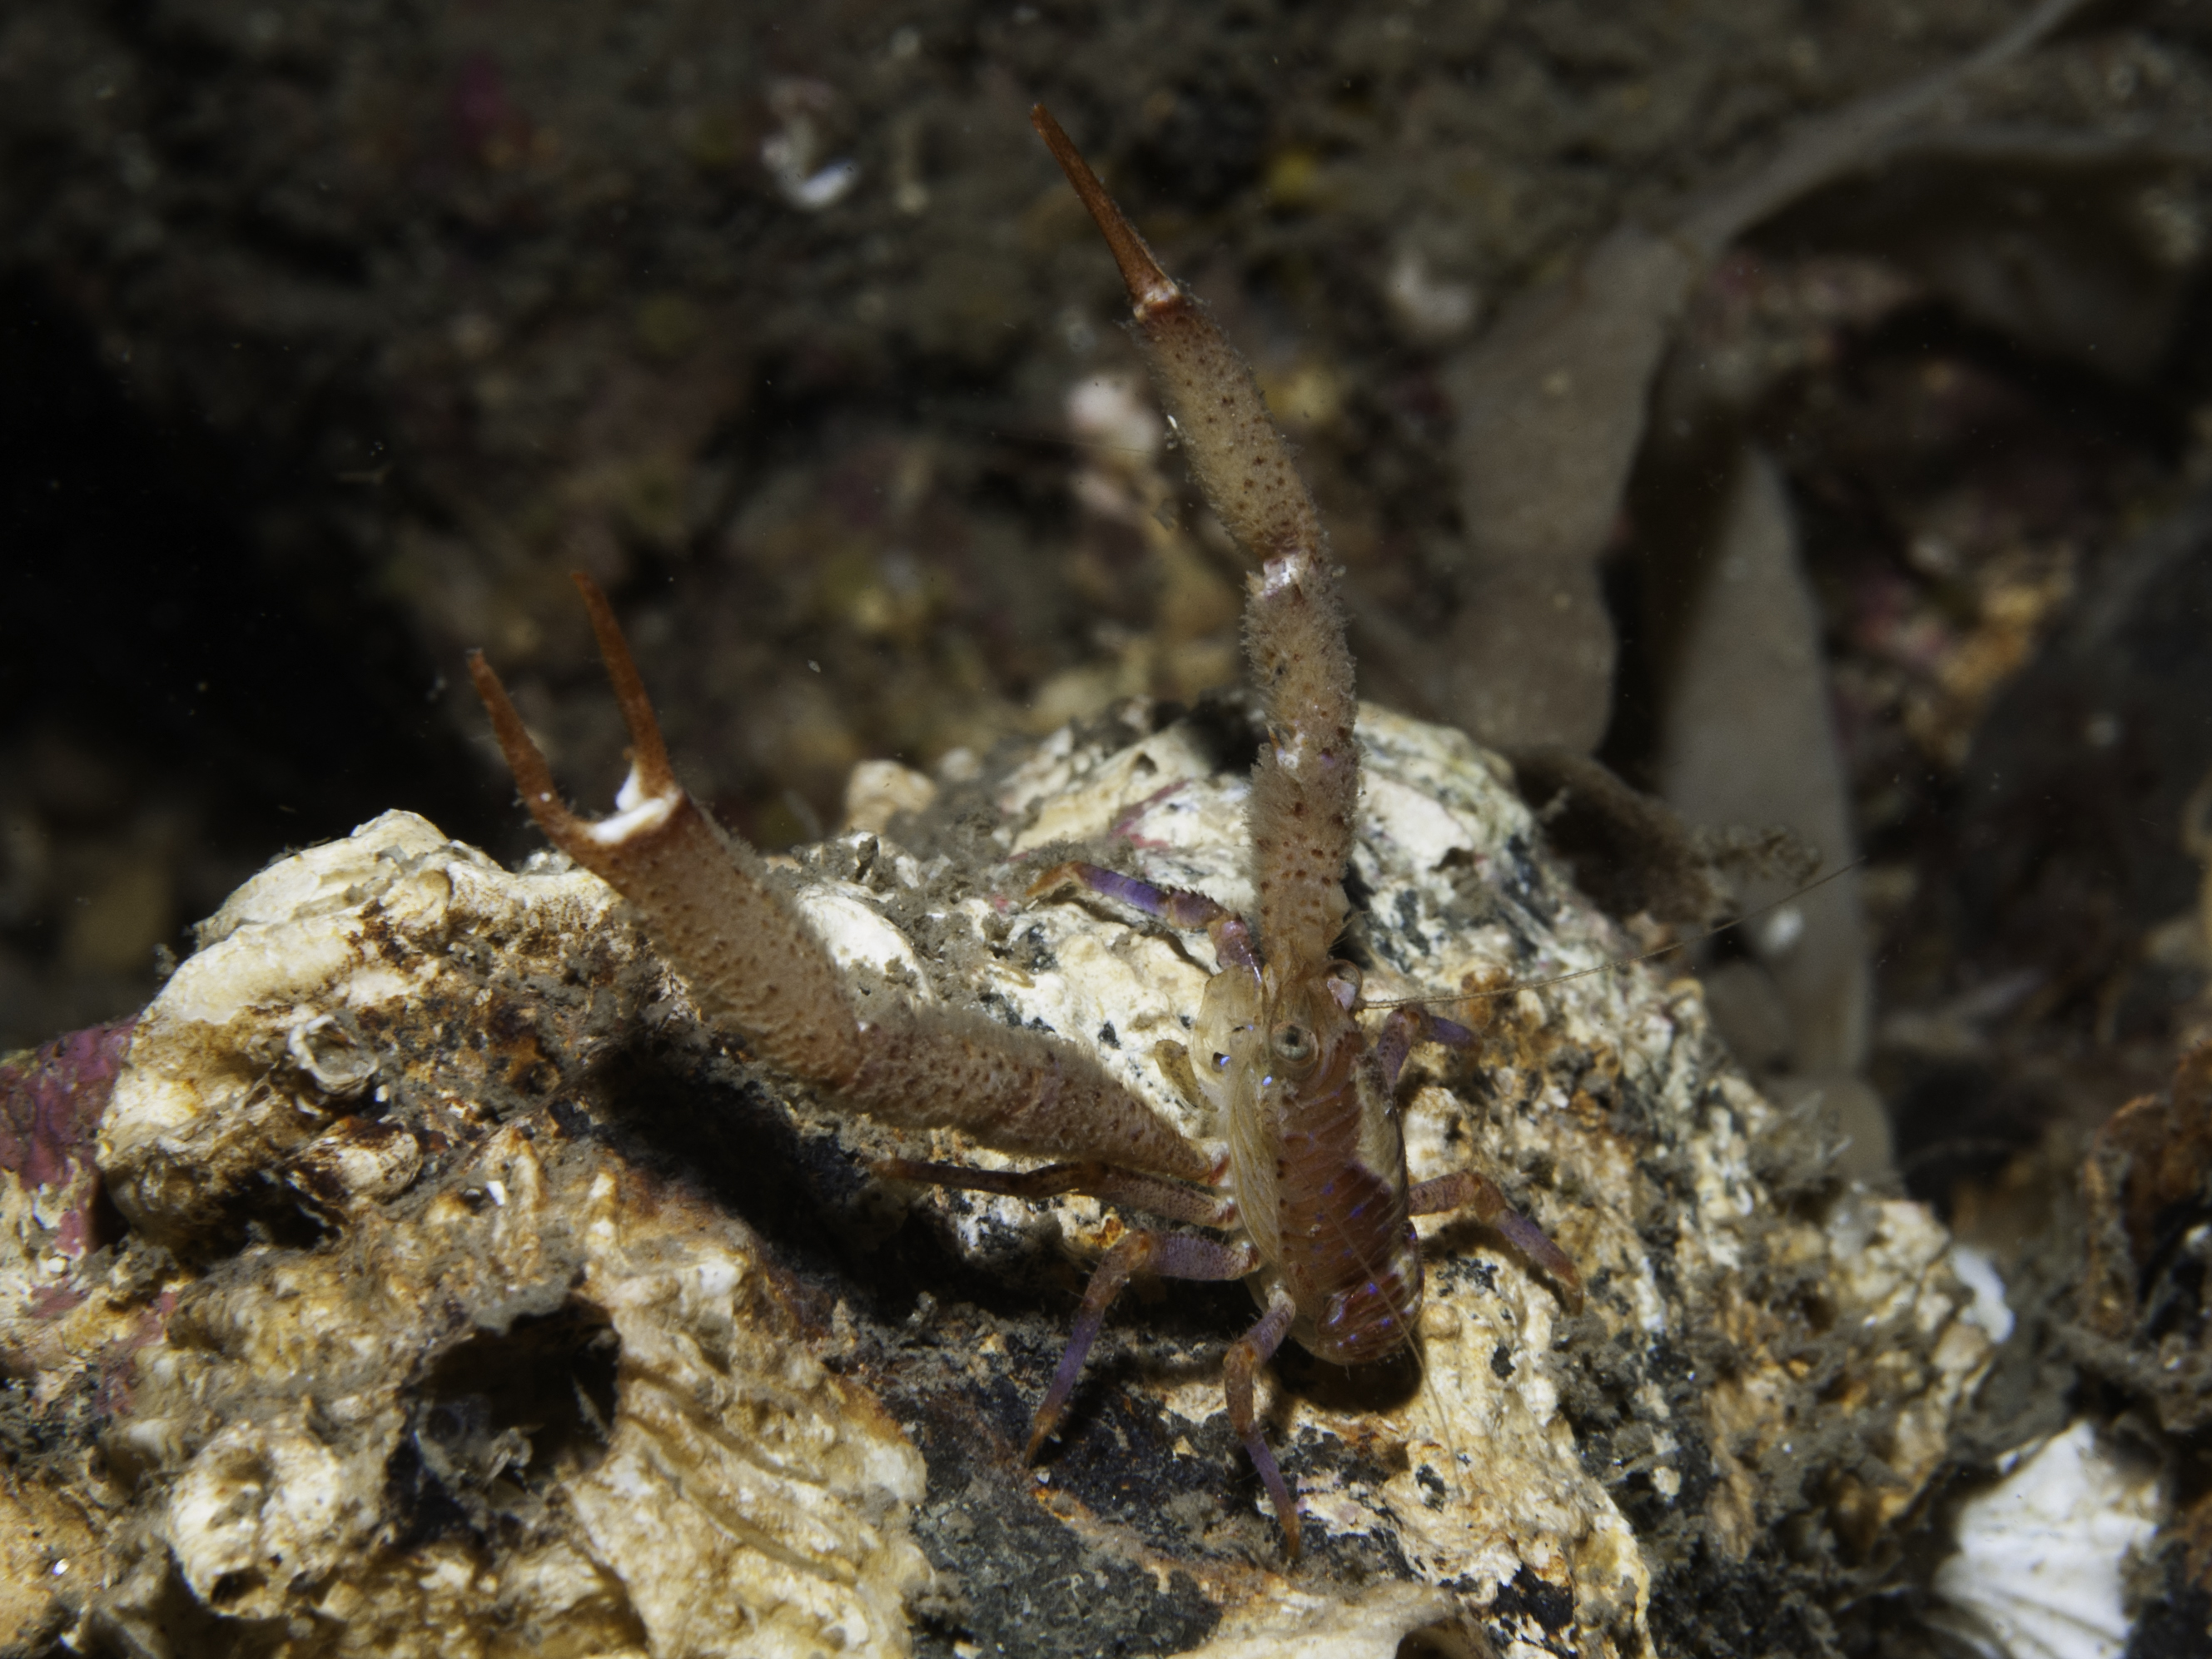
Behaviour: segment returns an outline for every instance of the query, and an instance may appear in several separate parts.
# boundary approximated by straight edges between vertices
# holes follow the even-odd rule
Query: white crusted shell
[[[2127,1644],[2130,1624],[2123,1605],[2122,1580],[2127,1555],[2149,1542],[2164,1509],[2156,1467],[2099,1437],[2093,1425],[2079,1420],[2017,1462],[2005,1480],[1963,1505],[1957,1524],[1958,1551],[1937,1572],[1934,1587],[1950,1607],[1946,1625],[1986,1654],[2007,1659],[2117,1659]]]

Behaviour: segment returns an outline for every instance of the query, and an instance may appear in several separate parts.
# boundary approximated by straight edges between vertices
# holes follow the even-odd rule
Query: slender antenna
[[[1510,984],[1485,990],[1361,1002],[1361,1008],[1386,1008],[1490,1000],[1528,990],[1542,990],[1592,975],[1636,966],[1698,945],[1793,902],[1859,867],[1867,861],[1863,855],[1793,891],[1688,939],[1678,941],[1635,957],[1617,959],[1547,979]]]

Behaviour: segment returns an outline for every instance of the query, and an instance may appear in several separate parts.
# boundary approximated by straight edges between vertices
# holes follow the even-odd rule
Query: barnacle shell
[[[269,869],[232,898],[142,1021],[100,1130],[98,1162],[131,1233],[71,1271],[72,1304],[0,1310],[41,1335],[36,1382],[53,1455],[25,1464],[9,1503],[89,1514],[31,1623],[165,1654],[227,1651],[250,1625],[270,1652],[894,1654],[972,1641],[986,1650],[1391,1654],[1409,1632],[1473,1627],[1497,1653],[1650,1654],[1691,1577],[1757,1594],[1784,1522],[1847,1563],[1916,1500],[1990,1350],[1927,1212],[1824,1178],[1817,1127],[1780,1112],[1726,1064],[1692,981],[1608,972],[1459,1010],[1483,1039],[1479,1066],[1424,1049],[1407,1073],[1407,1133],[1416,1178],[1475,1162],[1577,1257],[1591,1293],[1578,1317],[1492,1236],[1449,1216],[1422,1222],[1431,1290],[1418,1362],[1348,1376],[1285,1357],[1267,1379],[1268,1430],[1309,1514],[1310,1559],[1286,1571],[1272,1519],[1226,1430],[1217,1355],[1249,1316],[1233,1290],[1131,1296],[1115,1315],[1058,1448],[1034,1471],[1018,1455],[1088,1260],[1123,1224],[1087,1199],[1045,1205],[873,1184],[856,1156],[896,1143],[766,1074],[696,1018],[603,884],[551,859],[510,872],[398,812]],[[1179,1079],[1211,951],[1080,903],[1013,902],[1048,847],[1070,845],[1241,906],[1243,776],[1196,725],[1155,723],[1141,705],[1086,733],[1063,732],[988,787],[999,831],[907,851],[866,830],[802,854],[789,879],[866,995],[936,998],[1066,1034],[1194,1137],[1216,1133]],[[1358,873],[1370,995],[1430,994],[1595,966],[1631,943],[1573,891],[1499,764],[1456,734],[1368,709]],[[946,1133],[915,1151],[989,1161]]]

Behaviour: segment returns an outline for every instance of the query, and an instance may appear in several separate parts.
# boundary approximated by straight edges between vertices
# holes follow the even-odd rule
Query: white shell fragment
[[[2127,1646],[2130,1622],[2123,1603],[2123,1574],[2130,1553],[2147,1548],[2163,1516],[2158,1469],[2148,1459],[2134,1459],[2098,1435],[2092,1423],[2078,1421],[2021,1460],[2004,1480],[1962,1505],[1956,1526],[1957,1552],[1937,1571],[1933,1587],[1953,1612],[1946,1625],[1993,1659],[2117,1659]]]
[[[848,778],[844,798],[845,829],[878,833],[888,828],[895,817],[902,812],[918,813],[927,810],[935,799],[938,786],[929,776],[889,760],[866,760],[856,764]]]
[[[0,1338],[40,1364],[57,1444],[102,1451],[27,1467],[6,1502],[101,1516],[45,1594],[83,1639],[169,1656],[228,1651],[247,1620],[275,1653],[900,1654],[931,1650],[1389,1655],[1415,1632],[1507,1656],[1664,1652],[1690,1588],[1759,1577],[1793,1516],[1850,1560],[1922,1494],[1992,1349],[1942,1231],[1923,1210],[1835,1182],[1817,1135],[1764,1100],[1722,1057],[1694,982],[1618,971],[1469,1002],[1465,994],[1599,966],[1632,945],[1571,889],[1499,763],[1456,734],[1367,708],[1353,943],[1370,997],[1444,996],[1478,1050],[1418,1049],[1402,1089],[1413,1177],[1480,1169],[1577,1258],[1590,1294],[1580,1316],[1496,1237],[1461,1217],[1421,1219],[1429,1291],[1417,1357],[1347,1375],[1286,1353],[1262,1377],[1264,1420],[1307,1516],[1308,1557],[1294,1567],[1225,1418],[1219,1354],[1252,1316],[1229,1291],[1139,1286],[1115,1309],[1059,1438],[1033,1469],[1020,1448],[1095,1253],[1129,1224],[1087,1198],[1036,1203],[877,1182],[864,1160],[882,1152],[1005,1164],[944,1132],[897,1139],[756,1067],[737,1034],[706,1030],[605,886],[555,860],[509,872],[399,812],[273,866],[233,896],[142,1021],[100,1129],[100,1166],[130,1233],[65,1275],[0,1262]],[[1074,1041],[1188,1135],[1218,1137],[1183,1081],[1212,948],[1091,901],[1021,899],[1047,863],[1080,855],[1244,905],[1243,772],[1192,724],[1152,725],[1141,704],[1085,737],[1063,732],[987,788],[998,830],[902,848],[870,830],[802,851],[787,881],[864,992],[975,1007]]]
[[[266,1617],[282,1613],[292,1584],[320,1579],[337,1565],[338,1553],[358,1544],[363,1520],[356,1483],[348,1480],[343,1465],[302,1420],[280,1424],[232,1425],[217,1432],[185,1468],[170,1495],[164,1529],[176,1565],[195,1595],[204,1602],[224,1602],[243,1618]]]

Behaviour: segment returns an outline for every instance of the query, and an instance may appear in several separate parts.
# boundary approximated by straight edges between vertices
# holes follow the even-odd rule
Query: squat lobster
[[[568,810],[497,677],[477,653],[470,668],[526,805],[552,842],[629,899],[709,1018],[742,1033],[768,1058],[889,1125],[957,1127],[988,1146],[1066,1159],[1030,1171],[1000,1172],[900,1160],[883,1167],[898,1178],[1030,1198],[1083,1192],[1184,1224],[1241,1234],[1232,1243],[1151,1228],[1126,1233],[1100,1260],[1028,1443],[1033,1459],[1060,1422],[1107,1310],[1133,1274],[1249,1282],[1264,1310],[1224,1362],[1230,1419],[1268,1489],[1293,1558],[1301,1547],[1297,1506],[1257,1423],[1253,1379],[1285,1337],[1337,1364],[1381,1359],[1410,1341],[1424,1291],[1413,1215],[1467,1207],[1515,1244],[1578,1307],[1581,1285],[1572,1261],[1486,1178],[1468,1170],[1409,1186],[1395,1089],[1407,1054],[1423,1038],[1466,1042],[1464,1030],[1407,1007],[1392,1012],[1372,1042],[1359,1019],[1359,970],[1330,953],[1349,910],[1342,888],[1359,787],[1352,659],[1319,517],[1247,367],[1196,301],[1170,277],[1042,105],[1031,118],[1105,235],[1129,288],[1136,328],[1196,477],[1219,519],[1261,568],[1248,578],[1247,643],[1267,727],[1248,809],[1258,913],[1249,923],[1202,895],[1163,889],[1086,863],[1057,865],[1030,888],[1033,902],[1074,890],[1212,937],[1221,968],[1208,984],[1194,1029],[1200,1085],[1226,1134],[1225,1160],[1190,1143],[1073,1045],[960,1012],[896,1006],[862,1017],[827,948],[764,876],[757,854],[720,832],[675,781],[645,690],[604,596],[577,577],[632,739],[631,769],[611,817],[588,822]]]

